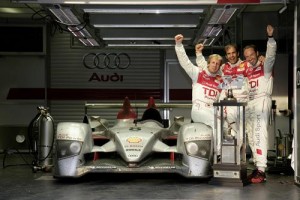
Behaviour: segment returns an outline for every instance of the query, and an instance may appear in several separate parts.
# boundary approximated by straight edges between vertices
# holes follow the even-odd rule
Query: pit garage
[[[229,0],[151,1],[33,0],[2,0],[0,4],[0,152],[1,199],[143,199],[284,199],[299,199],[300,195],[299,104],[300,71],[299,66],[299,15],[300,5],[298,0]],[[231,143],[224,139],[221,156],[215,155],[214,131],[223,126],[209,127],[191,121],[192,95],[192,82],[181,67],[175,52],[175,35],[180,34],[184,36],[183,45],[191,62],[196,65],[195,44],[204,44],[203,54],[207,59],[210,54],[220,54],[226,61],[224,47],[228,44],[237,44],[239,57],[244,60],[243,47],[250,44],[255,44],[260,55],[265,55],[267,39],[266,28],[270,23],[274,28],[274,38],[277,43],[276,58],[272,74],[274,78],[270,116],[268,126],[266,183],[251,184],[245,179],[255,168],[250,147],[246,138],[240,143],[238,139]],[[240,134],[246,134],[243,110],[248,104],[223,101],[213,105],[216,110],[220,106],[237,106],[240,110],[238,116],[241,120]]]

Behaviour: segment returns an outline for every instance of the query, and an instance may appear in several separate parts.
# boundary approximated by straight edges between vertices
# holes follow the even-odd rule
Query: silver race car
[[[160,115],[153,100],[149,101],[148,106],[141,119],[136,119],[136,115],[130,105],[128,98],[126,98],[122,108],[117,117],[116,123],[110,127],[108,121],[96,116],[86,116],[84,123],[68,122],[62,122],[58,123],[56,133],[56,153],[54,161],[54,178],[71,178],[80,177],[88,173],[176,173],[185,177],[204,178],[208,178],[212,177],[213,142],[213,132],[212,128],[201,123],[191,123],[182,117],[175,117],[172,124],[168,125],[165,120],[161,119]]]

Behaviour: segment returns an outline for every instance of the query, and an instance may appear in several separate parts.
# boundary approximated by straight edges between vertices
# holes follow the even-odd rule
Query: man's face
[[[249,62],[252,66],[256,66],[254,65],[257,63],[258,59],[258,52],[255,52],[253,48],[248,48],[244,50],[244,54],[245,60]]]
[[[221,64],[221,61],[216,58],[212,58],[210,61],[210,63],[208,65],[208,70],[209,72],[214,74],[215,72],[216,74],[219,69]]]
[[[234,64],[238,61],[238,57],[239,55],[235,48],[233,47],[229,47],[231,48],[227,49],[226,54],[226,59],[227,59],[229,63]]]

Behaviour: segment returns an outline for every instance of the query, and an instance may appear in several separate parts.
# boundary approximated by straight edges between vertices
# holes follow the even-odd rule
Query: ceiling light
[[[71,4],[84,4],[87,2],[83,1],[65,1],[62,3]]]
[[[92,37],[90,33],[85,29],[83,25],[80,25],[81,23],[78,19],[73,13],[70,8],[63,8],[59,5],[56,5],[55,8],[48,8],[59,21],[59,23],[61,23],[67,26],[67,28],[80,42],[86,46],[100,46],[98,42],[94,39]]]
[[[98,0],[87,0],[85,1],[89,4],[112,5],[110,4],[117,5],[197,5],[206,4],[204,5],[211,4],[216,4],[216,0],[191,0],[187,1],[181,0],[177,1],[171,0],[161,0],[143,1],[135,1],[137,0],[131,1],[119,1],[121,0],[116,1],[112,0],[108,1]],[[67,2],[66,0],[65,2]]]
[[[94,24],[93,26],[96,28],[195,28],[198,26],[195,24]]]
[[[282,7],[279,11],[279,14],[282,14],[287,8],[287,6]]]
[[[49,9],[58,20],[62,23],[66,25],[79,25],[80,23],[80,22],[76,16],[73,13],[70,8],[63,8],[59,7],[61,8],[49,8]]]
[[[82,27],[84,26],[69,26],[68,29],[75,37],[81,37],[90,38],[92,37],[90,33],[84,28]]]
[[[86,46],[101,46],[99,44],[95,39],[91,38],[86,38],[88,39],[84,38],[79,38],[79,41]]]
[[[167,38],[163,38],[159,37],[155,38],[147,37],[104,37],[101,39],[109,41],[117,41],[115,40],[121,41],[125,41],[129,40],[136,41],[171,41],[169,40],[173,41],[174,39],[173,37]],[[184,40],[191,40],[191,38],[184,38]]]
[[[204,40],[203,43],[204,46],[211,46],[213,43],[215,39],[216,38],[208,38]]]
[[[284,0],[284,6],[279,10],[279,14],[282,14],[287,8],[287,2],[286,1],[288,0]]]
[[[85,8],[82,10],[86,13],[97,14],[159,14],[196,14],[203,13],[204,11],[204,9],[120,9],[102,9],[96,8],[98,9],[92,8]]]
[[[217,26],[213,25],[207,25],[204,30],[202,34],[200,35],[203,37],[217,37],[222,30],[222,26],[220,25]]]
[[[117,0],[105,0],[107,1],[99,0],[12,0],[13,2],[26,3],[34,3],[55,4],[55,3],[62,4],[88,4],[109,5],[202,5],[206,4],[205,5],[217,4],[217,0],[165,0],[151,0],[147,1],[139,0],[131,0],[127,1]]]
[[[2,7],[1,9],[0,7],[0,12],[3,13],[15,13],[13,14],[19,13],[21,13],[25,12],[21,9],[17,8],[6,8]]]
[[[174,47],[174,44],[137,44],[131,43],[133,44],[107,44],[107,47]]]
[[[213,14],[208,23],[209,24],[224,24],[228,23],[228,22],[236,11],[238,9],[236,8],[230,8],[224,7],[226,8],[219,8],[215,9]]]

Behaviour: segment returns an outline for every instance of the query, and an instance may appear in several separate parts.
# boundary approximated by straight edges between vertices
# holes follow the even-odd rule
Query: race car
[[[176,173],[185,177],[204,178],[206,179],[212,177],[213,143],[213,131],[211,127],[201,123],[192,123],[181,116],[175,117],[171,124],[163,123],[170,120],[162,119],[153,99],[149,99],[148,105],[141,119],[137,119],[137,116],[131,106],[128,98],[126,97],[116,119],[116,123],[110,127],[108,121],[97,116],[86,116],[83,123],[73,122],[62,122],[58,123],[56,131],[56,150],[54,158],[54,178],[74,178],[81,177],[89,173]]]

